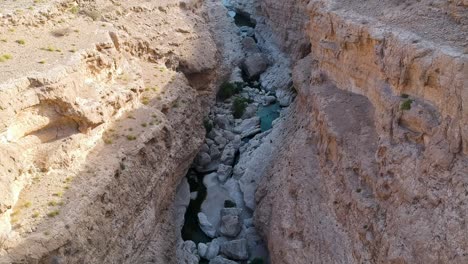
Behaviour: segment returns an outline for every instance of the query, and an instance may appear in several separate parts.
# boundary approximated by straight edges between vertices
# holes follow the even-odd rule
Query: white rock
[[[260,118],[258,117],[253,117],[251,118],[243,120],[239,125],[237,125],[233,130],[234,132],[239,134],[259,128],[260,124]]]
[[[198,215],[199,225],[202,231],[209,237],[214,238],[216,234],[216,228],[208,221],[207,217],[204,213],[200,212]]]
[[[220,164],[218,168],[217,173],[219,181],[224,183],[227,179],[227,178],[231,176],[233,170],[232,166],[221,164]]]
[[[198,246],[198,253],[200,257],[205,258],[206,252],[207,254],[208,247],[207,245],[203,243],[199,243]]]
[[[248,252],[247,243],[246,239],[238,239],[240,240],[235,240],[229,241],[222,243],[220,248],[220,252],[226,256],[231,259],[238,260],[247,260],[249,256],[248,257]]]

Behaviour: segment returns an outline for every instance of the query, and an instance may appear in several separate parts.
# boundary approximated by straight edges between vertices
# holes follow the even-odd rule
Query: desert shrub
[[[404,93],[403,93],[401,94],[401,98],[406,98],[404,99],[409,98],[409,95]]]
[[[224,207],[227,208],[233,208],[237,207],[237,204],[233,201],[229,200],[225,200],[224,203]]]
[[[233,115],[235,118],[239,118],[242,117],[249,102],[249,100],[243,97],[237,96],[236,98],[235,96],[232,106],[232,111]]]
[[[408,99],[407,99],[401,103],[400,108],[402,110],[409,110],[411,109],[411,105],[413,101],[414,100]]]
[[[218,94],[218,98],[222,100],[225,100],[231,97],[236,94],[240,93],[241,92],[243,87],[244,87],[244,84],[240,82],[231,83],[227,82],[224,82],[220,87]]]

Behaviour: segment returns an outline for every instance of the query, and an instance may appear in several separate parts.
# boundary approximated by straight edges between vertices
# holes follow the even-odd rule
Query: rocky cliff
[[[353,0],[165,0],[151,1],[77,0],[33,1],[3,1],[0,13],[0,227],[0,263],[194,263],[210,259],[211,263],[234,263],[260,256],[270,263],[467,263],[468,177],[468,45],[468,2],[463,0],[410,1]],[[197,195],[183,178],[189,168],[202,174],[206,197],[195,222],[214,240],[197,244],[181,238],[185,209]],[[281,110],[280,118],[266,127],[257,110],[274,105]],[[236,97],[215,103],[215,94],[225,80]],[[234,116],[236,104],[245,108]]]
[[[466,22],[467,4],[462,1],[435,1],[431,3],[403,1],[369,1],[364,5],[356,1],[284,1],[280,3],[264,0],[257,8],[261,21],[279,36],[280,46],[296,61],[293,73],[294,85],[298,93],[294,106],[276,146],[279,151],[270,168],[264,175],[257,194],[256,220],[268,242],[273,263],[464,263],[468,261],[468,241],[465,235],[468,208],[466,202],[468,191],[467,127],[468,77],[466,46],[467,26]],[[306,35],[310,45],[310,55],[303,57],[297,46],[303,40]],[[286,7],[299,11],[295,18],[303,17],[307,20],[290,19],[291,15],[277,14]],[[289,28],[296,28],[301,31],[289,34]],[[289,36],[297,37],[297,41],[290,40]]]
[[[231,32],[223,26],[223,17],[209,22],[217,14],[209,11],[223,9],[216,1],[160,1],[37,1],[33,3],[18,1],[2,4],[0,33],[2,37],[0,69],[0,172],[0,263],[173,263],[178,234],[172,220],[172,206],[175,190],[201,145],[204,134],[202,121],[222,76],[227,74],[236,58],[233,54],[235,44],[224,40]]]

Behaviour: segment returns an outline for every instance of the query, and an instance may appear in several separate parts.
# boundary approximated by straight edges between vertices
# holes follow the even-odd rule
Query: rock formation
[[[0,12],[0,211],[0,263],[282,263],[468,263],[468,239],[466,235],[468,188],[468,4],[466,0],[401,1],[385,0],[193,0],[122,1],[116,0],[67,0],[33,1],[2,1]],[[205,240],[183,239],[188,220],[194,220]],[[190,207],[199,202],[196,212]],[[200,189],[193,191],[194,181]]]

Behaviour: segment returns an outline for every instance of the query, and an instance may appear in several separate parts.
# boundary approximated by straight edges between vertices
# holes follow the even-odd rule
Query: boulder
[[[215,120],[214,119],[215,125],[216,125],[220,128],[225,129],[229,127],[230,126],[229,121],[229,120],[226,115],[216,115]]]
[[[230,77],[229,82],[233,83],[238,82],[244,82],[243,78],[242,77],[242,71],[239,67],[235,67],[232,72]]]
[[[216,234],[216,230],[214,226],[208,221],[207,217],[204,213],[200,212],[198,215],[199,225],[202,231],[209,237],[214,238]]]
[[[220,158],[221,156],[221,152],[220,152],[218,147],[214,144],[210,146],[209,150],[209,154],[211,158],[211,160],[216,160]]]
[[[252,37],[247,37],[242,40],[242,45],[244,50],[247,54],[251,53],[255,54],[256,53],[260,53],[260,50],[257,45],[255,41]]]
[[[207,249],[206,253],[204,257],[205,259],[209,260],[213,259],[219,254],[220,246],[219,242],[216,241],[218,240],[213,240],[213,241],[207,244]]]
[[[177,253],[177,258],[179,261],[179,263],[190,264],[198,264],[199,262],[199,257],[197,253],[197,248],[196,244],[192,241],[188,240],[178,244]]]
[[[208,246],[204,243],[199,243],[198,246],[198,252],[199,256],[204,258],[208,249]]]
[[[257,77],[261,74],[268,68],[269,64],[268,60],[265,55],[264,55],[260,53],[255,53],[250,55],[243,61],[242,66],[243,69],[249,79],[253,79]]]
[[[233,129],[234,132],[239,134],[256,129],[260,127],[260,117],[254,117],[244,120],[238,125]]]
[[[218,168],[217,173],[219,181],[224,183],[231,175],[233,170],[232,166],[221,164],[220,164]]]
[[[207,165],[211,162],[211,158],[209,154],[205,152],[199,152],[199,154],[197,156],[196,163],[198,166],[203,167]]]
[[[221,158],[221,163],[225,164],[226,165],[231,166],[234,164],[235,156],[236,153],[238,149],[233,145],[235,144],[229,143],[225,148],[222,153]]]
[[[218,136],[214,138],[215,143],[218,144],[219,147],[222,148],[227,144],[227,139],[222,136]]]
[[[213,240],[212,242],[206,244],[202,243],[199,243],[198,246],[198,252],[199,256],[205,259],[210,260],[214,258],[218,255],[220,247],[219,243],[217,240]]]
[[[231,259],[238,260],[247,260],[249,256],[248,257],[247,240],[245,239],[238,239],[240,240],[235,240],[229,241],[222,243],[220,248],[220,252],[226,256]]]
[[[257,129],[250,130],[245,132],[241,134],[241,138],[246,138],[251,137],[261,132],[261,128],[257,128]]]
[[[220,256],[215,257],[214,259],[210,260],[209,264],[237,264],[237,262],[230,260],[227,259]]]
[[[241,222],[240,221],[239,216],[235,215],[226,215],[221,217],[221,221],[220,228],[219,230],[222,235],[229,237],[236,237],[240,232],[242,228]]]
[[[256,115],[258,106],[254,104],[249,104],[246,108],[244,113],[242,117],[244,119],[248,119],[254,117]]]
[[[264,96],[263,99],[263,105],[266,106],[271,104],[275,102],[276,101],[276,97],[275,96],[267,95],[269,96]]]

